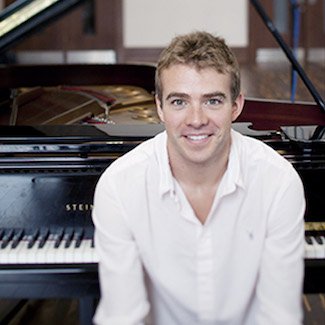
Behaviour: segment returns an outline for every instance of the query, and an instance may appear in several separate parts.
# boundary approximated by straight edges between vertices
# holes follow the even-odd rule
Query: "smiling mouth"
[[[208,135],[204,134],[205,135],[191,135],[185,136],[192,141],[201,141],[208,138]]]

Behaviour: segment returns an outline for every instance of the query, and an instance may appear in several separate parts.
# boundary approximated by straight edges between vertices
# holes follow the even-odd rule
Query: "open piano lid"
[[[80,4],[86,0],[19,0],[14,2],[0,12],[0,53],[6,50],[15,43],[19,41],[41,27],[51,22],[66,13],[77,5]]]

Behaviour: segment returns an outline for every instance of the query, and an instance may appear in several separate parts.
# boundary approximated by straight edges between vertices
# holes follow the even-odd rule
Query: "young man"
[[[99,267],[101,298],[94,320],[96,324],[120,324],[191,325],[204,324],[251,325],[302,324],[301,300],[303,273],[304,212],[305,204],[302,183],[291,165],[268,146],[259,141],[244,136],[232,130],[231,125],[242,111],[244,99],[240,91],[240,74],[236,59],[223,40],[205,32],[197,32],[175,38],[163,52],[158,63],[156,77],[156,100],[158,112],[166,131],[145,142],[113,163],[103,174],[96,188],[93,215],[95,227],[95,243],[100,260]]]

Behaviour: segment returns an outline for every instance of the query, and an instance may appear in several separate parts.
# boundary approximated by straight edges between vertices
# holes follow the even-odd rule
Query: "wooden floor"
[[[78,306],[78,300],[58,299],[53,299],[51,300],[29,300],[20,311],[16,315],[14,319],[5,325],[57,325],[61,324],[68,325],[79,325]],[[314,295],[306,295],[303,297],[304,319],[303,325],[325,325],[325,294]],[[0,321],[0,325],[4,325],[5,324]]]
[[[289,65],[284,63],[273,63],[275,62],[247,66],[243,64],[241,68],[242,74],[242,89],[246,97],[289,101],[291,93],[290,84],[290,79],[291,69]],[[9,325],[18,325],[22,324],[27,325],[55,325],[59,324],[74,325],[78,325],[78,302],[75,300],[30,300],[16,315],[15,319],[11,321]],[[305,325],[325,325],[325,295],[305,295],[303,299]],[[323,62],[309,64],[304,68],[308,76],[321,96],[325,99],[325,57]],[[313,102],[314,100],[310,93],[299,78],[295,101],[302,101]]]

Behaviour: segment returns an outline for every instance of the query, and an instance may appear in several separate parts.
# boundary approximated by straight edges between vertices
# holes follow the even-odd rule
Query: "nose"
[[[195,128],[198,128],[208,123],[208,119],[205,110],[204,112],[204,108],[198,105],[199,106],[195,106],[191,107],[188,109],[186,121],[187,125],[191,126]]]

